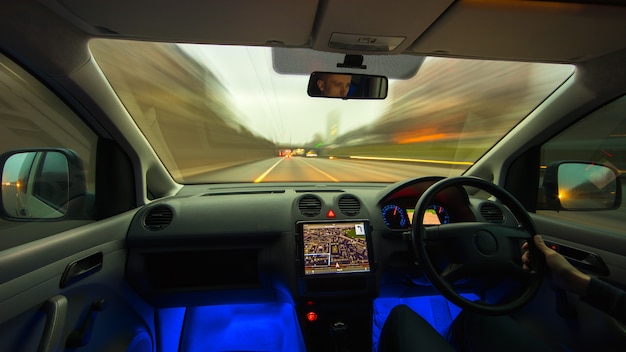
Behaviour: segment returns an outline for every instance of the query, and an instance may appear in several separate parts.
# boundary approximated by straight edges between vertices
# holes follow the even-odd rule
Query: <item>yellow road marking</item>
[[[275,168],[278,164],[284,160],[284,158],[281,158],[267,170],[262,174],[254,180],[254,183],[259,183]]]

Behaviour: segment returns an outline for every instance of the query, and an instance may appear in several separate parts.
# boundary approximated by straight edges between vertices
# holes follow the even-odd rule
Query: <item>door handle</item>
[[[44,305],[44,309],[46,314],[46,321],[43,334],[37,352],[56,352],[59,348],[63,333],[66,318],[68,302],[66,297],[62,295],[58,295],[48,299]]]
[[[60,288],[64,288],[75,283],[100,270],[103,264],[103,256],[102,252],[98,252],[89,256],[70,263],[66,268],[60,282]]]

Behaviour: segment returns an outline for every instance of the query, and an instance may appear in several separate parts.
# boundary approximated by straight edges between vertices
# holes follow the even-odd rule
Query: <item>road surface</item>
[[[451,176],[460,174],[461,170],[457,167],[438,164],[428,165],[421,163],[411,163],[341,159],[298,157],[289,158],[283,157],[277,157],[233,167],[191,177],[185,177],[185,183],[196,183],[251,182],[321,182],[325,183],[334,182],[394,182],[405,179],[424,176]]]

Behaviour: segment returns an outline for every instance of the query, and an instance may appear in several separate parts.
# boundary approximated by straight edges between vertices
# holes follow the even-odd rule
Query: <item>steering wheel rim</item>
[[[458,306],[480,314],[495,315],[508,314],[529,302],[539,290],[546,267],[545,262],[531,239],[537,232],[535,224],[519,201],[507,191],[492,183],[476,177],[460,176],[441,180],[429,187],[419,199],[415,207],[411,229],[411,238],[413,250],[424,272],[434,287],[446,298]],[[510,210],[521,226],[514,228],[510,226],[479,222],[474,222],[424,226],[423,221],[426,210],[438,193],[447,188],[458,186],[469,186],[483,190],[494,196]],[[471,301],[464,297],[453,288],[455,277],[464,273],[485,269],[489,267],[496,268],[499,274],[512,274],[514,280],[524,286],[520,294],[513,298],[504,302],[492,304],[480,301]],[[430,241],[438,242],[452,241],[463,250],[467,251],[468,263],[462,263],[458,269],[446,274],[440,273],[435,267],[428,253],[426,243]],[[521,259],[521,250],[513,250],[512,246],[524,240],[528,241],[531,260],[531,270],[525,271],[518,264]],[[512,258],[512,253],[520,253],[520,258]]]

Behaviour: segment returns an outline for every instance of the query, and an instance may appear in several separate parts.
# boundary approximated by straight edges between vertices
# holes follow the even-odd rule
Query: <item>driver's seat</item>
[[[485,316],[464,311],[459,314],[452,324],[446,339],[437,332],[425,319],[405,305],[398,305],[392,309],[381,331],[378,352],[451,351],[475,351],[486,352],[517,351],[521,352],[536,351],[546,352],[553,351],[546,343],[520,325],[507,315],[495,316]]]
[[[451,325],[447,335],[446,340],[458,351],[479,351],[483,352],[512,351],[526,352],[530,351],[547,352],[555,350],[537,336],[507,315],[490,316],[478,314],[463,310],[456,318]]]

